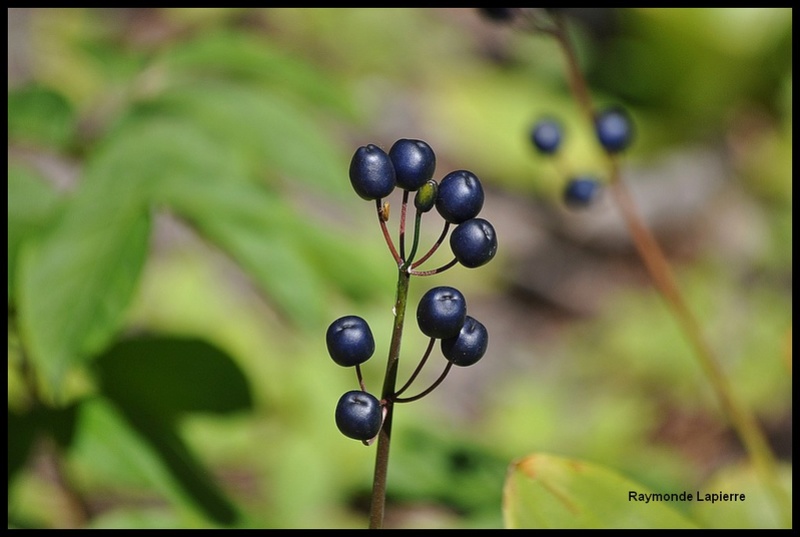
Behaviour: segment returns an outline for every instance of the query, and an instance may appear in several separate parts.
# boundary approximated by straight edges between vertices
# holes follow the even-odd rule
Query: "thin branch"
[[[443,229],[439,237],[430,250],[422,257],[416,262],[411,265],[412,270],[420,265],[435,253],[444,240],[448,232],[450,225],[446,220]]]
[[[383,216],[383,211],[382,200],[378,199],[376,201],[377,214],[382,233],[393,257],[399,267],[402,263],[402,258],[398,253],[392,240]]]
[[[394,400],[410,386],[416,378],[421,371],[428,358],[430,355],[435,343],[436,339],[431,337],[426,350],[423,355],[419,363],[410,377],[404,385],[400,389],[395,392],[394,396]]]
[[[447,364],[444,370],[437,380],[428,388],[415,396],[410,397],[406,398],[394,398],[394,403],[406,403],[415,401],[420,399],[432,392],[433,390],[441,384],[449,372],[453,364],[454,363],[448,360]]]
[[[454,258],[446,264],[435,269],[430,270],[426,271],[410,271],[410,274],[416,276],[428,276],[437,274],[442,272],[450,268],[458,263],[458,259]]]

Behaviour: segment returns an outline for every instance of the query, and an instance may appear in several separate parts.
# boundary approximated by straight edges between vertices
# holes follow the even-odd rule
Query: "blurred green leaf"
[[[564,458],[546,454],[531,454],[512,463],[504,487],[503,509],[506,528],[543,528],[560,529],[573,528],[596,529],[637,529],[696,528],[695,524],[685,518],[666,503],[629,501],[629,492],[650,494],[646,488],[619,475],[610,469],[583,461]]]
[[[8,410],[8,479],[9,484],[16,473],[26,462],[37,436],[44,435],[56,442],[60,446],[66,449],[71,443],[74,435],[78,412],[79,404],[75,403],[63,408],[54,408],[42,406],[37,406],[26,412],[18,412],[11,409]]]
[[[668,144],[686,144],[689,139],[707,137],[710,129],[719,129],[728,123],[730,111],[745,102],[769,102],[775,99],[780,79],[791,67],[792,9],[687,8],[683,9],[619,9],[613,37],[602,44],[594,42],[596,54],[586,70],[593,91],[612,99],[620,99],[658,111],[660,126],[652,125],[669,136]]]
[[[204,132],[220,146],[236,151],[247,164],[252,177],[278,178],[301,182],[323,190],[330,195],[342,195],[341,185],[347,176],[348,163],[332,137],[319,129],[319,118],[300,105],[285,97],[264,90],[227,82],[209,80],[202,83],[194,82],[171,88],[152,100],[142,104],[139,113],[182,118]]]
[[[93,366],[102,385],[104,394],[128,408],[133,406],[140,407],[163,419],[174,418],[188,412],[205,412],[222,414],[249,409],[252,405],[250,390],[245,375],[228,355],[210,344],[200,340],[159,337],[145,337],[121,341],[95,360]]]
[[[18,253],[23,241],[36,235],[47,227],[48,223],[55,213],[59,202],[59,196],[39,175],[24,167],[9,163],[8,172],[8,297],[9,303],[13,302],[14,283]]]
[[[16,474],[23,466],[27,460],[35,436],[36,428],[34,423],[27,415],[16,412],[9,408],[8,413],[8,483],[9,485]]]
[[[75,50],[86,63],[87,68],[91,70],[92,77],[103,83],[105,87],[115,84],[130,84],[145,65],[145,55],[142,51],[129,46],[114,39],[113,35],[107,35],[108,29],[101,28],[95,32],[99,35],[81,35],[74,38]],[[93,26],[101,25],[102,21],[93,18],[94,14],[90,10],[84,23]]]
[[[502,487],[508,461],[466,437],[414,426],[400,429],[393,442],[393,458],[391,464],[403,470],[391,473],[390,492],[395,498],[408,501],[436,501],[472,518],[484,518],[497,515],[497,523],[501,523],[497,508],[502,498]]]
[[[322,280],[339,289],[350,298],[357,301],[366,301],[393,289],[395,275],[388,250],[384,252],[382,248],[376,252],[366,246],[360,236],[355,236],[351,233],[338,232],[316,225],[312,219],[299,219],[302,220],[292,227],[296,243],[303,248],[307,261],[318,273]],[[369,227],[369,217],[374,215],[365,210],[364,218],[368,220],[365,227]],[[379,235],[377,222],[373,222],[375,235]]]
[[[315,66],[297,57],[292,57],[269,41],[250,34],[226,30],[200,34],[191,40],[179,43],[168,49],[158,61],[179,78],[190,76],[204,78],[211,76],[222,79],[264,83],[271,91],[306,100],[312,106],[324,105],[349,117],[356,115],[356,110],[349,93],[330,75],[321,71]]]
[[[16,89],[9,89],[8,96],[8,132],[9,142],[27,142],[60,149],[64,149],[71,141],[75,128],[76,114],[69,102],[59,93],[42,85],[32,84]]]
[[[136,432],[155,450],[165,467],[190,498],[211,518],[220,524],[232,524],[238,516],[234,507],[220,490],[207,471],[176,432],[177,421],[183,414],[198,412],[225,414],[250,409],[252,405],[252,399],[245,375],[228,355],[212,345],[199,340],[158,337],[146,337],[133,340],[121,341],[93,362],[103,394],[114,402]]]
[[[171,181],[186,181],[203,176],[215,178],[236,175],[235,163],[200,134],[167,122],[153,122],[143,125],[132,125],[113,136],[92,156],[78,190],[68,202],[61,217],[38,244],[33,244],[21,253],[19,285],[20,324],[23,337],[30,350],[31,357],[43,373],[45,383],[54,390],[70,366],[98,352],[119,327],[134,292],[147,253],[150,228],[150,205],[155,185]]]
[[[708,494],[731,493],[744,494],[745,501],[694,502],[691,506],[691,512],[694,518],[709,528],[718,529],[758,528],[769,529],[786,528],[781,524],[779,511],[773,496],[752,466],[746,465],[725,467],[710,479],[699,492],[704,495]],[[779,478],[782,486],[791,501],[792,489],[792,466],[784,465],[779,468]]]
[[[212,520],[219,524],[228,525],[234,524],[239,516],[235,506],[219,487],[208,470],[201,463],[178,435],[174,424],[140,407],[127,405],[122,408],[123,413],[131,425],[150,445],[158,455],[162,463],[190,500]]]
[[[59,385],[68,368],[91,355],[92,351],[100,348],[121,324],[124,312],[132,296],[146,255],[150,228],[149,215],[140,208],[120,207],[118,212],[104,209],[91,212],[77,211],[78,204],[72,204],[61,221],[42,241],[22,250],[19,271],[19,312],[21,333],[32,358],[48,387],[59,395]]]
[[[299,224],[299,220],[290,209],[259,185],[245,183],[197,182],[190,186],[177,183],[166,185],[160,191],[163,198],[178,214],[189,221],[206,237],[222,248],[253,277],[269,299],[274,300],[281,310],[302,326],[316,325],[322,319],[324,310],[325,283],[303,254],[301,244],[294,240],[292,227]]]
[[[141,494],[143,487],[166,497],[181,516],[195,519],[203,515],[225,525],[237,517],[235,510],[202,466],[175,433],[174,427],[156,416],[145,414],[138,410],[120,406],[103,397],[91,397],[81,402],[79,423],[74,444],[70,454],[73,470],[88,479],[91,486],[104,490],[123,491],[128,494]],[[185,526],[188,521],[182,520],[178,525]],[[152,500],[152,491],[146,495]]]

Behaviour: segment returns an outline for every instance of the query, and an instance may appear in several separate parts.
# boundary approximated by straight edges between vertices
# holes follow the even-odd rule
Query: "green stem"
[[[435,253],[444,240],[446,236],[450,226],[449,222],[445,221],[443,229],[439,237],[429,251],[421,258],[417,261],[412,264],[411,267],[412,269],[419,266],[431,256]]]
[[[658,243],[637,212],[635,204],[621,179],[617,159],[610,155],[611,189],[638,252],[654,284],[671,309],[692,347],[699,363],[708,379],[724,413],[741,440],[755,468],[778,504],[783,521],[791,528],[791,500],[779,482],[776,459],[753,414],[736,396],[710,346],[704,337],[699,324],[687,304],[677,284],[670,265]],[[563,19],[556,16],[556,29],[552,33],[564,51],[567,60],[570,85],[573,94],[591,125],[594,125],[595,112],[588,86],[580,68]]]
[[[385,507],[386,489],[393,410],[393,400],[398,370],[400,351],[410,278],[410,273],[402,267],[398,272],[397,292],[394,313],[395,317],[382,393],[382,399],[385,403],[386,415],[381,429],[378,436],[369,524],[370,529],[382,529]]]
[[[405,266],[413,266],[412,263],[415,256],[418,248],[420,232],[420,228],[422,213],[417,209],[415,216],[414,234],[412,246],[411,250],[407,258],[405,258]]]
[[[406,220],[407,208],[409,196],[409,191],[404,189],[402,199],[400,220],[399,231],[400,255],[399,253],[401,259],[406,259],[405,252],[405,234]]]

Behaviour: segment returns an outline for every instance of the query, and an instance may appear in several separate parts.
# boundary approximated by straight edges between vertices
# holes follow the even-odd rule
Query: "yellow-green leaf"
[[[706,494],[712,495],[711,500],[715,499],[714,494],[720,496],[729,494],[727,501],[722,498],[713,501],[693,502],[690,511],[695,518],[709,528],[720,529],[753,528],[791,528],[792,467],[788,465],[781,466],[778,474],[783,497],[776,498],[780,491],[770,491],[751,465],[726,467],[716,474],[699,491],[705,499]],[[781,514],[780,501],[786,503],[787,511]],[[789,519],[782,523],[781,519],[782,515]],[[731,497],[734,493],[738,496],[735,500]]]
[[[614,528],[618,529],[693,528],[698,527],[666,502],[657,500],[650,496],[650,501],[639,500],[639,494],[649,495],[654,493],[645,487],[620,475],[611,469],[584,461],[537,453],[529,455],[513,462],[510,467],[504,487],[503,504],[504,521],[507,528],[575,528],[598,529]],[[630,498],[632,493],[636,495],[636,500]],[[668,491],[679,494],[684,491]]]

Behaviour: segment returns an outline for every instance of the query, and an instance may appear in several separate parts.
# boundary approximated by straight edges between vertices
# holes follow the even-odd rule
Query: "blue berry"
[[[596,115],[595,120],[595,129],[598,140],[605,150],[610,153],[618,153],[628,148],[633,139],[633,124],[628,114],[623,108],[617,107],[613,107],[605,110]]]
[[[382,149],[373,144],[369,144],[358,148],[352,158],[349,170],[350,181],[357,194],[365,200],[374,200],[386,197],[394,190],[396,182],[396,174],[391,159]]]
[[[601,187],[596,179],[589,177],[577,177],[569,181],[566,186],[564,192],[564,201],[568,206],[576,208],[588,206],[597,196]]]
[[[341,433],[350,438],[363,441],[374,438],[380,430],[382,423],[382,409],[379,401],[372,395],[366,392],[358,390],[346,392],[339,400],[335,412],[335,422]]]
[[[440,181],[438,196],[436,202],[436,207],[441,216],[447,221],[453,224],[459,224],[478,215],[483,206],[484,200],[484,193],[480,180],[471,172],[464,170],[458,170],[448,174]]]
[[[497,249],[497,240],[495,230],[489,222],[482,218],[474,218],[459,224],[450,236],[450,243],[451,249],[459,263],[468,268],[475,268],[486,264],[495,256]]]
[[[435,154],[429,145],[425,141],[410,139],[398,139],[389,150],[389,155],[395,170],[397,186],[410,191],[416,191],[433,177],[436,164]]]
[[[441,349],[444,356],[455,365],[460,366],[468,366],[472,365],[481,359],[485,353],[488,345],[488,332],[483,324],[476,320],[471,316],[467,316],[461,329],[455,337],[441,340]]]
[[[373,335],[367,322],[361,317],[351,315],[342,317],[334,321],[329,327],[326,334],[326,343],[329,354],[336,363],[344,367],[351,367],[365,362],[373,355],[375,348]]]
[[[552,154],[556,152],[560,145],[562,136],[562,132],[561,125],[553,119],[542,119],[535,124],[531,132],[531,140],[534,145],[541,153],[548,154]]]
[[[455,288],[444,286],[439,286],[431,289],[424,294],[419,303],[417,310],[417,319],[420,330],[429,337],[440,339],[452,337],[458,334],[466,318],[466,301],[462,293]]]

